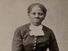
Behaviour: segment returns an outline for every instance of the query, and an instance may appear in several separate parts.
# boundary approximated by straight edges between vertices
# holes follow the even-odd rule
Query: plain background
[[[48,9],[46,18],[43,22],[43,24],[51,28],[55,34],[59,47],[60,51],[68,51],[68,0],[0,0],[0,51],[11,51],[12,49],[12,41],[15,29],[20,26],[25,24],[29,22],[29,18],[27,13],[27,9],[30,4],[33,3],[39,2],[40,3],[44,5],[47,9],[47,11]]]

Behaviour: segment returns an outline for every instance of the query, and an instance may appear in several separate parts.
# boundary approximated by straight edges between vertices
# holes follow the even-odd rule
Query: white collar
[[[34,30],[38,29],[36,30],[42,30],[43,25],[42,27],[42,25],[36,26],[35,26],[31,24],[30,27],[31,31],[32,30],[36,29]]]
[[[30,31],[31,29],[30,34],[30,35],[39,36],[44,36],[44,33],[42,29],[43,26],[41,25],[38,26],[30,25]]]

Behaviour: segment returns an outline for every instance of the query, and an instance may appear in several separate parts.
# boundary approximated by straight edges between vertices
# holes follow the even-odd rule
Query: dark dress
[[[53,32],[52,31],[52,30],[47,27],[43,25],[43,28],[42,29],[44,33],[44,36],[34,36],[32,35],[31,37],[30,32],[31,30],[29,28],[30,24],[26,24],[26,25],[20,27],[15,30],[17,31],[15,31],[12,43],[12,51],[46,51],[48,47],[49,49],[49,51],[59,51],[58,45],[57,44],[56,39]]]

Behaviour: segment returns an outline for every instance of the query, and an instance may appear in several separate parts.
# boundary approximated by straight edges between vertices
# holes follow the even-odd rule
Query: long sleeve
[[[25,51],[24,48],[23,44],[22,39],[21,33],[19,29],[17,29],[14,34],[14,36],[12,42],[12,51]]]
[[[52,31],[50,37],[50,41],[49,50],[52,51],[59,51],[58,45],[54,34]]]

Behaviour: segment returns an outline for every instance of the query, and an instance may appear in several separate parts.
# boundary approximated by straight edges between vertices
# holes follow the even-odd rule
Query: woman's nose
[[[35,17],[39,17],[38,13],[37,15],[36,13]]]

